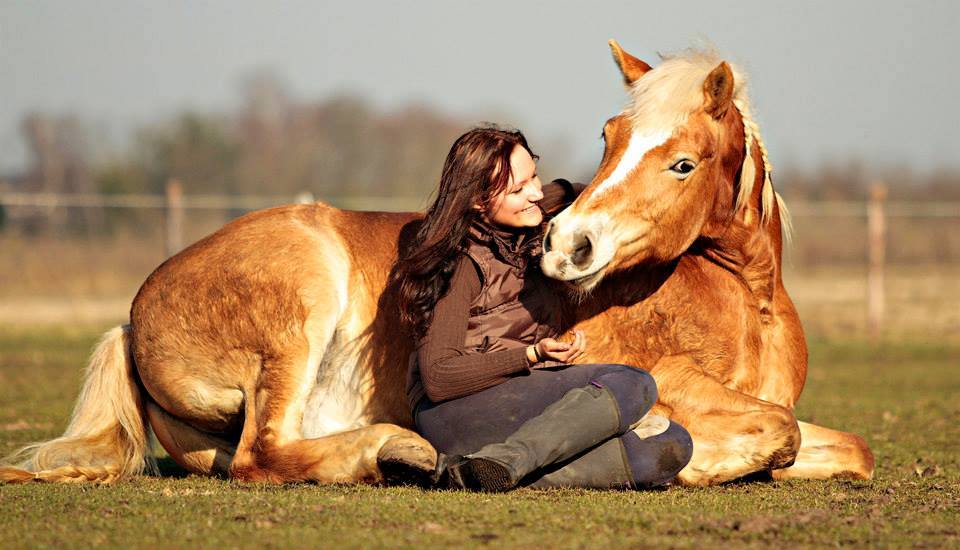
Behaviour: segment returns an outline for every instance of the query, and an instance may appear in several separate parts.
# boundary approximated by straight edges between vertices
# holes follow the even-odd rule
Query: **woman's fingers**
[[[585,353],[587,347],[586,334],[582,331],[578,330],[574,332],[574,339],[569,343],[562,342],[552,338],[547,338],[543,339],[539,342],[546,357],[557,361],[572,363],[578,359]]]
[[[565,361],[564,357],[569,354],[572,345],[558,341],[552,338],[544,338],[539,343],[541,348],[542,354],[546,358],[559,361]]]
[[[574,338],[568,350],[564,353],[562,358],[558,358],[558,360],[569,363],[572,363],[579,359],[584,353],[586,349],[586,337],[583,331],[574,331]]]
[[[571,346],[571,350],[577,353],[581,352],[584,348],[583,334],[578,330],[575,335],[574,340]]]
[[[564,351],[570,348],[570,344],[558,341],[552,338],[547,338],[542,340],[545,349],[549,351],[553,351],[558,352]]]

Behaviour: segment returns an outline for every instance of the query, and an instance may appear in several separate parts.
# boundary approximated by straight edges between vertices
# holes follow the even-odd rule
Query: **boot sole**
[[[470,489],[488,492],[504,492],[514,488],[516,484],[506,467],[496,462],[481,458],[472,458],[465,463],[461,470],[464,482]]]

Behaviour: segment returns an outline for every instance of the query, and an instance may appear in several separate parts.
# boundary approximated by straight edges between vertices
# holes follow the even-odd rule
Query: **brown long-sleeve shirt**
[[[430,400],[436,402],[471,394],[495,385],[520,372],[528,371],[531,365],[524,348],[516,348],[500,351],[483,353],[464,348],[471,303],[481,292],[481,280],[473,261],[464,254],[460,259],[450,283],[450,290],[436,305],[433,315],[434,320],[418,344],[417,355],[421,379],[426,393]]]
[[[432,321],[425,335],[418,341],[416,353],[420,380],[414,380],[409,397],[413,405],[425,394],[431,401],[438,402],[468,395],[496,385],[517,374],[528,371],[535,366],[527,357],[525,347],[485,353],[464,347],[471,305],[482,289],[481,278],[473,261],[465,255],[460,258],[451,279],[448,292],[436,303]],[[563,181],[543,185],[544,198],[538,203],[547,215],[554,213],[571,202],[584,187],[579,184],[573,184]]]

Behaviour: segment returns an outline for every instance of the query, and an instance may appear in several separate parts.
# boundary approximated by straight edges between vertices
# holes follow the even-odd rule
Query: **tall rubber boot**
[[[544,466],[567,460],[611,437],[622,433],[640,418],[623,418],[616,394],[595,379],[585,387],[572,389],[537,416],[527,421],[502,443],[490,444],[448,466],[450,481],[463,484],[466,488],[494,492],[505,491],[514,487],[528,474]],[[645,414],[657,398],[654,385],[652,395],[648,396],[639,415]],[[636,407],[633,402],[641,399],[635,396],[630,399],[631,407]]]
[[[554,469],[546,468],[543,475],[526,486],[537,489],[558,488],[638,489],[661,486],[672,480],[689,461],[692,455],[692,440],[687,432],[679,425],[659,416],[649,417],[651,421],[619,437],[612,438]]]

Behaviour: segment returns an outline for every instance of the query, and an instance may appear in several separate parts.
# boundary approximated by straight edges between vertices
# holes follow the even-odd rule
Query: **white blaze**
[[[614,171],[604,180],[600,183],[592,198],[598,197],[608,190],[623,182],[626,178],[640,163],[648,152],[666,142],[672,134],[672,131],[647,132],[632,132],[627,148]]]

